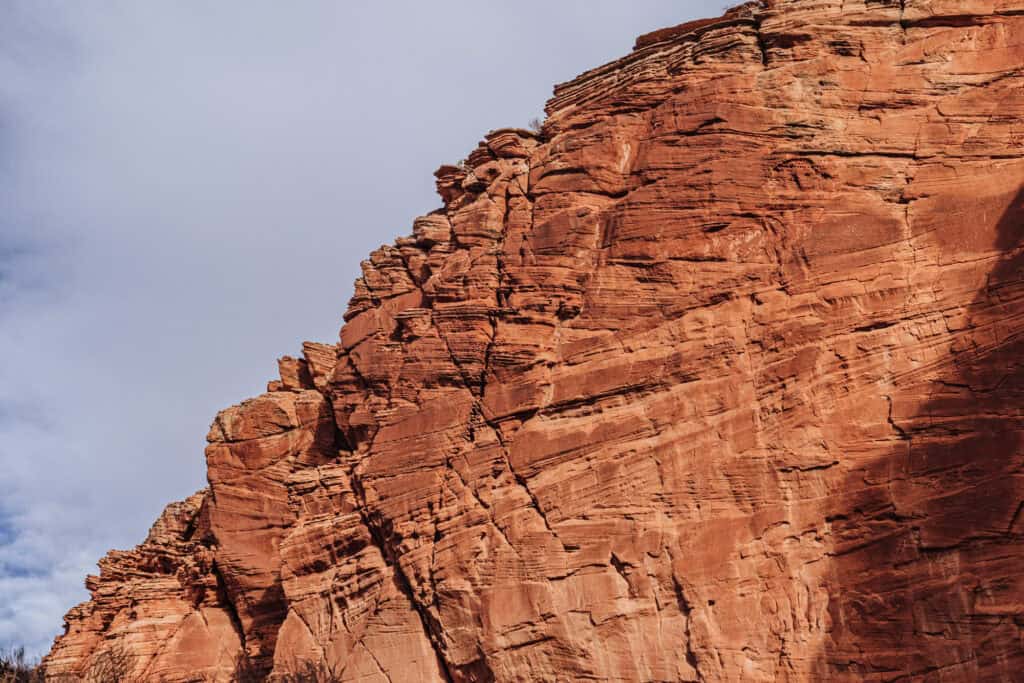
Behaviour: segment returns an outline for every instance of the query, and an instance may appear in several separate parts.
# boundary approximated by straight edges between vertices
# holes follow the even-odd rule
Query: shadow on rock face
[[[887,456],[851,473],[830,520],[834,539],[829,611],[832,627],[821,668],[834,680],[912,680],[917,681],[1020,680],[1024,666],[1024,445],[1024,193],[1020,191],[996,225],[964,226],[971,231],[995,231],[995,246],[1001,255],[965,314],[943,311],[955,344],[924,371],[894,376],[888,418],[898,442]]]

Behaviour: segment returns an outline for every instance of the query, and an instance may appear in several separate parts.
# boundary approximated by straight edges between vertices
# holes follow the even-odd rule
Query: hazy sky
[[[727,3],[684,0],[355,1],[82,1],[3,0],[0,10],[0,633],[0,647],[23,643],[36,653],[47,649],[66,609],[87,597],[82,581],[108,547],[128,548],[141,541],[164,505],[204,487],[204,436],[216,411],[262,391],[280,355],[297,353],[304,339],[334,342],[360,261],[375,247],[409,232],[412,218],[437,207],[432,171],[465,156],[488,129],[525,125],[541,112],[553,84],[629,51],[637,34],[702,16],[718,15]]]

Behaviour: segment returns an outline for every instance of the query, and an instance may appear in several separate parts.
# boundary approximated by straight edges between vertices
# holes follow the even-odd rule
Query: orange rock
[[[224,592],[223,578],[209,545],[209,492],[201,491],[184,502],[170,504],[152,528],[146,541],[132,552],[113,551],[99,562],[101,573],[85,580],[93,599],[71,610],[66,617],[66,633],[58,639],[47,658],[48,676],[84,674],[99,657],[115,648],[126,653],[130,672],[143,680],[184,679],[184,674],[228,681],[241,647],[235,610]]]
[[[240,651],[265,673],[283,674],[306,662],[322,664],[346,681],[737,680],[1014,680],[1024,668],[1024,556],[1021,344],[1024,94],[1024,3],[774,0],[641,37],[633,53],[556,88],[542,135],[509,129],[494,132],[460,164],[436,172],[444,208],[415,221],[412,236],[376,251],[364,264],[337,346],[306,344],[303,360],[283,359],[271,392],[218,415],[207,452],[210,490],[168,510],[142,547],[108,555],[47,660],[49,674],[82,671],[105,647],[125,646],[139,670],[180,682],[201,674],[224,681]]]

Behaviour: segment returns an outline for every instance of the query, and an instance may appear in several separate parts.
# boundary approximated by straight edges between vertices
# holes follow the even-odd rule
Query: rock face
[[[124,647],[145,680],[228,680],[240,652],[272,679],[314,661],[346,681],[1012,681],[1024,672],[1024,276],[1024,0],[774,0],[639,38],[634,53],[556,88],[542,135],[512,129],[492,132],[461,167],[441,167],[436,176],[445,207],[414,221],[413,234],[375,252],[364,265],[337,346],[306,344],[302,360],[284,358],[267,394],[220,413],[209,433],[209,489],[168,508],[142,546],[104,558],[89,601],[73,610],[47,661],[49,676],[82,671],[106,649]]]

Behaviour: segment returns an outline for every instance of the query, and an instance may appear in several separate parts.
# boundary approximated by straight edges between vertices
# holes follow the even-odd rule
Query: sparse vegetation
[[[317,663],[305,662],[291,667],[291,672],[280,675],[275,679],[280,683],[341,683],[341,671],[336,671],[325,662]]]
[[[235,665],[232,680],[235,683],[258,683],[266,678],[248,655],[243,652],[235,660]]]
[[[324,662],[298,662],[286,667],[288,671],[274,674],[270,678],[244,654],[236,658],[232,679],[232,683],[262,683],[267,680],[276,683],[340,683],[342,673]],[[119,645],[100,652],[94,657],[87,672],[82,675],[66,675],[55,678],[51,677],[49,682],[66,683],[152,683],[134,674],[131,655]],[[16,648],[0,652],[0,683],[45,683],[47,679],[39,662],[31,660],[27,657],[23,648]]]
[[[67,674],[56,677],[51,676],[49,681],[59,683],[142,683],[142,679],[132,675],[131,657],[122,647],[116,646],[105,650],[93,657],[88,669],[84,674],[78,675]],[[27,659],[24,648],[16,648],[0,653],[0,683],[43,683],[47,680],[43,666],[39,662]]]
[[[294,662],[286,666],[284,672],[277,672],[268,678],[255,666],[250,658],[244,654],[238,657],[235,662],[235,668],[232,679],[233,683],[261,683],[266,680],[275,683],[341,683],[341,671],[335,669],[325,662]]]
[[[44,681],[44,677],[38,663],[27,659],[24,648],[17,648],[0,652],[0,683],[35,683]]]
[[[528,126],[529,130],[538,135],[542,134],[544,123],[542,119],[538,117],[534,117],[529,121]]]

